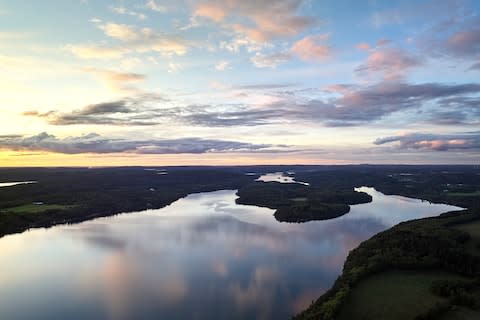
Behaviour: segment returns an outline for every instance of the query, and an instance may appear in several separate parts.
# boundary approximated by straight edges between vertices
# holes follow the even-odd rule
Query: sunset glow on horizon
[[[392,1],[226,0],[134,0],[0,1],[0,87],[0,166],[111,166],[302,164],[479,164],[480,154],[480,5],[477,1]]]

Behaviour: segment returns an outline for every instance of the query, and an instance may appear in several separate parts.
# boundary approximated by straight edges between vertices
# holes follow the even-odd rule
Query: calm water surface
[[[401,221],[434,215],[458,208],[395,196],[386,196],[370,188],[359,188],[373,196],[373,203],[352,206],[350,213],[337,219],[301,224],[278,223],[273,216],[273,210],[235,204],[235,191],[222,191],[190,195],[165,208],[98,219],[74,225],[35,230],[0,238],[0,319],[261,319],[285,319],[304,308],[331,285],[340,272],[347,253],[364,239]]]

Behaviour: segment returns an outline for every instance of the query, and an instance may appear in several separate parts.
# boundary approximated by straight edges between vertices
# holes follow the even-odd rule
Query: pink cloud
[[[480,147],[480,134],[477,132],[471,132],[469,133],[460,133],[447,135],[437,134],[431,134],[413,133],[404,135],[381,138],[377,139],[374,143],[377,145],[392,143],[397,143],[397,146],[402,149],[423,149],[435,151],[460,150],[473,149],[478,150]]]
[[[250,39],[259,42],[265,42],[275,38],[294,36],[314,24],[316,19],[296,14],[304,0],[265,0],[261,1],[251,0],[231,0],[227,1],[213,0],[209,0],[200,2],[194,9],[194,16],[207,18],[217,23],[223,23],[223,26],[233,30],[237,33],[244,35]],[[235,19],[236,23],[227,24],[227,17]]]
[[[408,71],[415,67],[422,65],[422,61],[418,58],[401,49],[388,47],[389,48],[382,48],[372,51],[369,55],[366,62],[357,68],[356,72],[361,75],[378,75],[387,80],[395,80],[403,77],[406,73]]]
[[[208,18],[216,22],[220,22],[224,20],[226,13],[224,9],[212,3],[203,3],[198,5],[194,11],[194,16],[199,16],[203,17]]]
[[[447,39],[446,44],[446,48],[453,53],[460,55],[474,55],[480,53],[480,29],[473,29],[469,30],[465,30],[457,32],[453,34]]]
[[[308,36],[298,41],[292,46],[291,51],[303,60],[316,62],[317,61],[322,61],[331,54],[331,48],[327,45],[323,43],[329,38],[329,34],[322,34],[320,35],[316,35]]]
[[[360,43],[359,42],[356,46],[356,48],[360,50],[369,51],[371,48],[369,44],[364,42]]]

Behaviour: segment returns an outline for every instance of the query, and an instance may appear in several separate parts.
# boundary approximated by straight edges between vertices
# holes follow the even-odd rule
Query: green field
[[[0,213],[14,213],[12,214],[21,213],[32,213],[32,214],[44,212],[50,210],[67,210],[75,206],[70,205],[47,204],[45,204],[39,205],[35,204],[25,204],[27,205],[22,205],[14,207],[2,209],[0,209]]]
[[[374,275],[363,280],[354,288],[342,307],[338,319],[342,320],[353,319],[384,319],[397,320],[414,319],[416,315],[426,312],[438,302],[444,302],[446,299],[433,295],[430,291],[430,287],[433,281],[440,280],[459,280],[464,278],[449,273],[443,272],[405,271],[389,271]]]

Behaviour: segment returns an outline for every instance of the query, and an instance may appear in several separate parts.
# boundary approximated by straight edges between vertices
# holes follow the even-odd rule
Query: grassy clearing
[[[34,214],[44,212],[50,210],[67,210],[75,206],[70,205],[67,205],[49,204],[38,205],[36,204],[26,204],[28,205],[23,205],[9,208],[1,209],[0,208],[0,213],[11,213],[15,214],[20,213],[29,213]]]
[[[338,319],[387,319],[394,320],[413,319],[417,315],[421,313],[426,312],[436,304],[434,303],[445,301],[445,299],[434,295],[430,292],[430,287],[433,281],[440,280],[459,280],[464,278],[445,272],[403,271],[389,271],[374,275],[363,280],[356,286],[352,290],[341,310]]]

